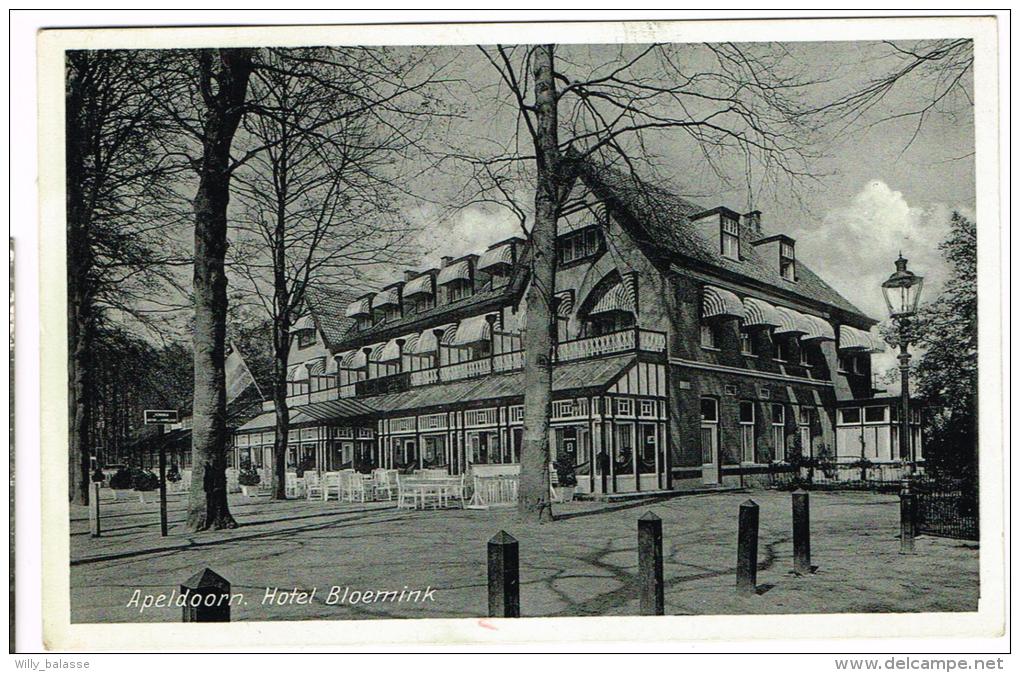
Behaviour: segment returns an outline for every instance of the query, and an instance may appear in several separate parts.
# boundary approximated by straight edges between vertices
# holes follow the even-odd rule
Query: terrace
[[[415,387],[475,378],[524,369],[524,353],[519,336],[509,342],[514,344],[508,351],[496,346],[485,356],[452,363],[394,372],[371,367],[374,363],[369,359],[358,373],[359,380],[341,384],[339,374],[310,375],[307,381],[291,383],[292,394],[288,398],[288,405],[299,405],[330,400],[399,392]],[[607,334],[564,341],[556,345],[556,362],[563,363],[630,353],[645,353],[662,355],[666,354],[666,334],[662,332],[633,328]],[[503,343],[502,339],[493,339],[492,344]],[[266,402],[268,411],[273,403]]]

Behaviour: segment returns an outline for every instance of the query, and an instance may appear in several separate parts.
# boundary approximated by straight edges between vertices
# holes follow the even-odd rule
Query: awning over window
[[[376,294],[373,299],[373,308],[380,308],[386,306],[399,306],[400,302],[398,287],[392,287]]]
[[[338,366],[343,369],[360,369],[364,367],[367,361],[364,352],[360,349],[353,349],[337,356]]]
[[[780,317],[781,325],[775,328],[775,334],[794,334],[803,335],[811,333],[813,328],[805,316],[797,311],[783,307],[775,306],[776,310]]]
[[[461,260],[461,261],[453,263],[441,269],[437,277],[437,285],[444,285],[457,280],[463,280],[470,281],[471,277],[469,260]]]
[[[433,296],[432,278],[431,274],[426,273],[411,280],[406,283],[403,291],[404,297],[423,296]]]
[[[413,349],[407,349],[407,352],[419,355],[429,354],[433,354],[437,351],[439,343],[439,338],[443,338],[448,333],[455,333],[456,329],[456,324],[447,324],[434,328],[430,328],[422,331]],[[435,336],[437,331],[440,333],[440,337]]]
[[[841,325],[840,332],[839,349],[866,352],[884,352],[885,348],[884,341],[876,334],[845,325]]]
[[[487,315],[484,314],[464,319],[459,324],[450,341],[446,342],[444,337],[444,344],[458,346],[487,341],[491,338],[491,324],[487,319]]]
[[[811,332],[807,333],[802,339],[807,340],[835,340],[835,334],[833,328],[830,323],[822,318],[810,315],[804,315],[812,329]]]
[[[304,330],[311,330],[316,329],[312,315],[308,314],[308,315],[303,316],[296,321],[291,328],[292,333]]]
[[[320,357],[305,362],[304,365],[309,376],[315,376],[324,374],[326,362],[325,357]]]
[[[379,362],[383,351],[387,347],[387,342],[380,342],[369,347],[367,347],[371,349],[368,358],[370,362]]]
[[[364,297],[351,303],[346,310],[345,315],[348,317],[352,318],[371,315],[371,297]]]
[[[484,270],[496,267],[512,266],[514,261],[513,256],[513,245],[509,242],[490,248],[482,253],[477,263],[478,270]]]
[[[571,289],[554,294],[556,301],[556,311],[558,317],[569,317],[573,310],[574,306],[574,293]]]
[[[589,312],[589,316],[592,316],[617,311],[635,313],[636,299],[632,281],[625,279],[618,284],[610,288]]]
[[[725,317],[744,318],[744,306],[740,299],[732,291],[709,285],[703,287],[702,304],[702,318]]]
[[[750,297],[743,298],[744,314],[743,327],[780,327],[782,324],[782,320],[778,312],[774,306],[762,300]]]
[[[287,380],[290,382],[308,381],[308,375],[307,370],[303,365],[299,364],[300,365],[294,365],[289,368]]]

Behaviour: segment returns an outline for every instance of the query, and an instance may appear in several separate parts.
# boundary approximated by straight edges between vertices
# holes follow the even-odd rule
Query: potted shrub
[[[553,465],[557,475],[558,486],[554,489],[559,500],[563,502],[572,502],[577,483],[576,472],[576,468],[572,456],[567,455],[557,458]]]
[[[151,471],[145,470],[136,470],[133,475],[133,489],[139,493],[139,501],[143,504],[147,502],[145,495],[158,489],[160,484],[159,477]]]
[[[128,467],[121,467],[111,478],[109,482],[109,487],[113,492],[115,501],[125,499],[128,494],[133,488],[133,473]]]
[[[169,484],[173,484],[175,492],[179,491],[178,485],[182,480],[182,476],[176,463],[172,463],[166,474],[166,479]]]
[[[261,478],[259,474],[250,464],[246,464],[242,468],[239,474],[238,481],[243,493],[246,497],[254,497],[258,495],[258,485],[260,484]]]

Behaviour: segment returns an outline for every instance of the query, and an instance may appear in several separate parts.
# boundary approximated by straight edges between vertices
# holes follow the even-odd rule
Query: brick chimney
[[[762,234],[761,223],[761,211],[757,210],[754,210],[747,213],[742,216],[746,225],[756,234]]]
[[[404,270],[404,278],[405,282],[410,280],[416,277],[420,273],[415,270]]]
[[[446,267],[453,261],[453,257],[449,256],[445,256],[441,257],[441,266],[445,268]]]

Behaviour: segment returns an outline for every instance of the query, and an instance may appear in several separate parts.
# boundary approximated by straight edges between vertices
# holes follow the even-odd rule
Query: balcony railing
[[[481,377],[496,373],[517,371],[524,368],[524,352],[520,350],[495,354],[493,356],[425,369],[371,378],[338,386],[336,375],[316,376],[288,398],[288,403],[298,405],[333,399],[398,392],[414,387]],[[562,342],[557,345],[556,361],[561,363],[633,352],[666,353],[666,333],[634,328],[629,330]]]

